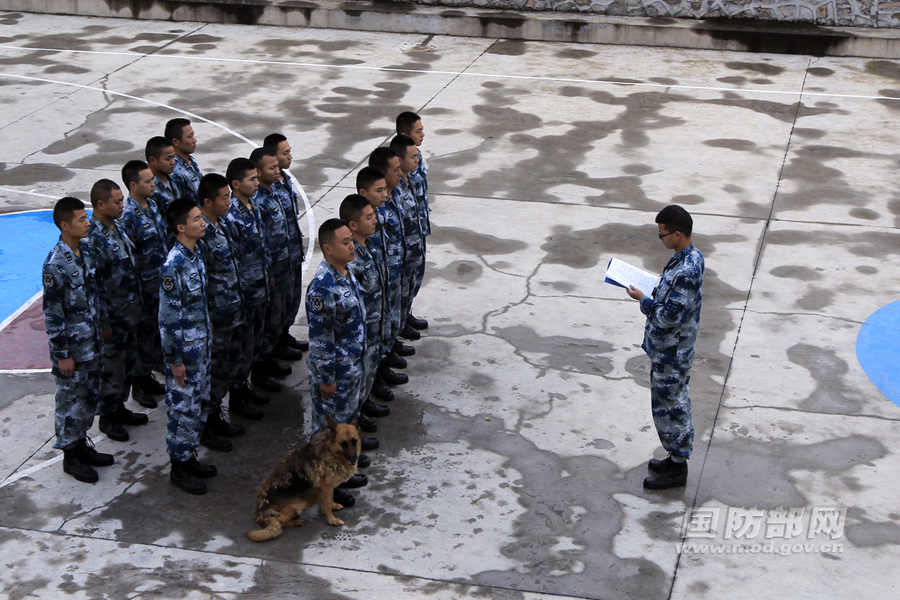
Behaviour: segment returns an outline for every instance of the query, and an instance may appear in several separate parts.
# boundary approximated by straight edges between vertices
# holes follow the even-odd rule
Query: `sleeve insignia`
[[[68,263],[69,263],[73,262],[73,258],[71,253],[67,251],[66,253],[65,251],[65,257]]]
[[[52,288],[54,284],[53,278],[51,274],[49,273],[44,273],[43,276],[43,285],[48,288]]]
[[[174,277],[162,277],[161,280],[162,288],[167,291],[172,291],[174,288]]]
[[[311,308],[315,311],[320,311],[323,306],[323,299],[320,297],[310,297],[310,304]]]

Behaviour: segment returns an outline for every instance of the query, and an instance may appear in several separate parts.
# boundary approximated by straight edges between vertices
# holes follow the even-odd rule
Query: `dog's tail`
[[[281,535],[282,531],[282,523],[276,518],[269,518],[259,525],[266,525],[262,529],[251,531],[246,534],[248,539],[255,542],[261,542],[273,539]]]

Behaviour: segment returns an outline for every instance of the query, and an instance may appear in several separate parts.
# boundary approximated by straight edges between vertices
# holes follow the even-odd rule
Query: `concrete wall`
[[[617,16],[666,17],[694,19],[707,18],[721,18],[810,23],[827,26],[900,27],[900,1],[876,0],[801,0],[793,1],[765,0],[407,0],[419,4],[459,7],[476,7],[497,9],[572,12]]]

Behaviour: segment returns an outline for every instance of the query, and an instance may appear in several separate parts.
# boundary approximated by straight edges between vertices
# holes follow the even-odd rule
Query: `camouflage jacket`
[[[177,240],[169,252],[160,274],[160,291],[159,324],[164,362],[171,365],[199,362],[209,351],[212,335],[207,305],[207,277],[205,263],[199,245],[194,253]]]
[[[220,218],[217,227],[204,216],[206,224],[206,234],[198,243],[205,259],[208,279],[207,303],[212,327],[216,330],[227,330],[243,323],[242,297],[238,273],[238,267],[236,254],[237,248],[229,231],[228,225]]]
[[[126,199],[123,215],[118,224],[134,244],[136,265],[141,279],[142,291],[145,297],[158,298],[159,287],[158,282],[160,270],[167,256],[167,242],[168,228],[152,197],[147,201],[148,205],[145,209],[135,200],[130,196]]]
[[[427,185],[421,176],[418,171],[409,174],[409,183],[416,201],[420,227],[423,237],[431,236],[430,209],[427,196]]]
[[[176,154],[175,159],[175,167],[173,172],[169,177],[177,193],[176,198],[189,198],[199,203],[198,193],[200,181],[203,175],[195,159],[191,156],[186,160]]]
[[[647,316],[642,347],[651,359],[679,365],[690,365],[693,358],[700,317],[705,266],[702,254],[692,244],[672,256],[662,273],[660,282],[652,297],[645,295],[640,302],[641,312]]]
[[[404,232],[399,210],[394,203],[393,199],[389,197],[387,202],[376,210],[383,247],[383,254],[385,262],[391,270],[402,270],[405,258]]]
[[[286,216],[279,196],[274,190],[259,186],[257,193],[254,197],[265,225],[265,230],[267,247],[270,254],[273,267],[273,277],[277,278],[282,277],[286,274],[285,267],[289,270],[291,257],[290,246],[287,230],[288,225]]]
[[[295,268],[304,260],[303,249],[303,237],[299,222],[299,207],[297,194],[293,188],[290,176],[284,170],[282,174],[284,181],[273,184],[273,191],[279,196],[286,219],[286,227],[292,264]]]
[[[250,200],[252,208],[248,208],[236,197],[232,196],[231,207],[222,221],[226,223],[233,242],[236,248],[234,252],[237,258],[237,270],[243,296],[243,300],[246,306],[257,306],[267,301],[269,284],[271,280],[270,270],[271,264],[266,242],[264,223],[255,197]]]
[[[356,279],[365,307],[367,328],[376,330],[379,338],[381,334],[381,323],[385,308],[385,291],[387,284],[387,278],[383,270],[383,266],[374,258],[374,254],[368,246],[368,239],[365,245],[354,241],[356,257],[347,267]],[[372,235],[369,239],[376,237]]]
[[[403,225],[404,243],[407,255],[421,254],[423,250],[423,237],[418,206],[413,190],[408,180],[401,178],[398,186],[393,189],[391,196],[393,203],[397,208]]]
[[[122,220],[117,220],[115,228],[109,228],[92,215],[90,222],[89,240],[96,273],[106,305],[107,321],[102,323],[104,329],[109,328],[109,321],[115,318],[121,318],[132,324],[136,324],[139,316],[139,306],[142,300],[142,293],[134,246],[130,239],[119,224]]]
[[[44,323],[48,339],[51,359],[54,365],[61,359],[72,358],[77,364],[100,357],[101,342],[100,337],[101,323],[107,320],[106,307],[96,274],[88,239],[80,241],[80,259],[61,238],[47,256],[42,269]]]

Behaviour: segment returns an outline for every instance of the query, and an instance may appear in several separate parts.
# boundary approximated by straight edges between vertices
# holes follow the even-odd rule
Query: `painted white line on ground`
[[[45,373],[51,373],[52,369],[46,368],[44,369],[16,369],[0,370],[0,375],[25,375]]]
[[[217,122],[194,113],[166,104],[120,92],[92,86],[57,80],[28,76],[5,73],[0,73],[0,77],[5,77],[30,81],[38,81],[51,84],[75,87],[121,97],[168,109],[214,126],[245,142],[254,148],[259,146],[250,139],[227,127]],[[315,221],[308,198],[298,181],[297,186],[300,190],[303,199],[309,227],[309,236],[310,242],[302,272],[305,273],[309,263],[309,258],[315,235]],[[135,56],[151,57],[152,55],[131,54]]]
[[[193,61],[211,61],[247,64],[256,64],[339,70],[360,70],[438,75],[445,75],[517,80],[643,87],[705,91],[736,92],[743,93],[804,96],[875,100],[891,100],[900,101],[900,97],[845,94],[835,93],[790,91],[765,89],[691,85],[674,85],[644,82],[631,82],[611,80],[500,74],[412,69],[358,65],[340,65],[286,61],[245,59],[178,55],[145,54],[129,52],[93,51],[46,48],[33,48],[5,45],[0,45],[0,50],[93,54],[118,56],[141,57],[152,59],[171,59]]]
[[[42,291],[39,291],[24,304],[21,306],[8,317],[1,322],[0,323],[0,332],[4,329],[24,312],[33,305],[36,301],[42,297]]]
[[[0,489],[34,473],[59,462],[64,458],[64,454],[61,452],[52,458],[37,464],[23,471],[18,471],[12,474],[1,482],[0,483]]]
[[[59,197],[51,195],[36,193],[33,191],[26,191],[8,187],[4,186],[0,186],[0,191],[2,191],[27,195],[58,200]],[[36,209],[38,210],[24,211],[20,211],[12,213],[2,213],[5,214],[20,214],[26,212],[37,212],[40,210],[47,210],[45,209]]]

